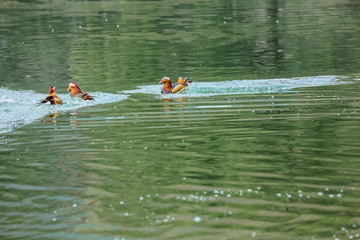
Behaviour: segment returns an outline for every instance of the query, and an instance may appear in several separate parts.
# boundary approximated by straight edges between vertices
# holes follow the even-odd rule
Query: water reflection
[[[56,124],[57,123],[56,119],[57,117],[62,115],[62,113],[58,112],[54,112],[50,114],[45,118],[45,122],[47,122],[51,124],[52,127],[53,125],[53,129],[57,129]]]
[[[310,236],[346,236],[342,228],[351,230],[355,236],[359,229],[351,226],[357,222],[352,220],[356,214],[352,209],[357,206],[358,195],[356,185],[358,173],[354,165],[358,156],[353,140],[359,131],[352,131],[349,138],[349,128],[356,128],[356,119],[348,121],[347,116],[356,117],[355,111],[358,105],[352,101],[347,103],[344,116],[337,116],[336,112],[343,112],[345,106],[338,104],[339,99],[348,99],[353,93],[353,86],[341,85],[342,91],[332,90],[320,91],[321,87],[295,93],[239,95],[195,98],[187,97],[157,99],[139,95],[132,101],[125,101],[57,115],[55,119],[56,127],[47,128],[41,121],[9,134],[15,141],[4,140],[4,149],[8,154],[2,154],[7,163],[1,174],[4,181],[0,187],[6,190],[7,195],[1,195],[8,212],[3,212],[7,219],[5,225],[9,236],[17,237],[19,233],[33,236],[23,228],[31,226],[37,237],[48,238],[54,234],[75,239],[90,238],[155,238],[166,239],[170,236],[179,237],[178,230],[200,238],[207,238],[211,236],[234,238],[269,237],[276,239]],[[24,221],[22,230],[13,231],[11,216],[16,205],[23,217],[16,217],[17,221]],[[21,199],[14,205],[9,204],[15,195]],[[19,155],[19,161],[13,161],[14,154]],[[145,228],[152,232],[138,232]],[[21,170],[27,165],[27,173]],[[29,221],[29,215],[37,216]],[[339,220],[339,212],[344,214]]]
[[[203,81],[219,81],[242,78],[254,79],[284,76],[294,76],[334,74],[345,74],[356,71],[357,67],[354,51],[358,51],[359,34],[355,27],[357,20],[355,12],[360,10],[351,2],[345,3],[341,1],[335,8],[329,3],[323,1],[315,4],[309,0],[300,4],[273,0],[255,3],[247,2],[236,3],[232,2],[203,3],[199,4],[163,1],[152,3],[143,3],[141,9],[137,9],[137,3],[133,2],[120,3],[115,1],[99,2],[67,2],[75,12],[67,13],[63,10],[57,9],[56,14],[63,17],[61,22],[41,9],[51,9],[56,5],[50,2],[38,4],[14,2],[6,5],[5,9],[17,9],[20,13],[26,8],[34,9],[35,14],[11,15],[9,11],[2,11],[2,56],[8,60],[0,70],[7,86],[15,88],[41,89],[43,85],[61,85],[64,79],[71,79],[78,82],[86,80],[86,88],[104,91],[109,91],[116,86],[117,90],[130,89],[140,82],[149,83],[163,72],[172,75],[184,74]],[[102,79],[101,90],[97,79]],[[38,49],[42,49],[45,53],[40,55]],[[12,28],[20,29],[16,34]],[[76,14],[75,19],[70,14]],[[29,21],[37,24],[27,24]],[[18,58],[20,63],[15,63]]]

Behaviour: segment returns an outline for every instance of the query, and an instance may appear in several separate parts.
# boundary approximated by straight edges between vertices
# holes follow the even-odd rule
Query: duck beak
[[[69,86],[67,90],[68,92],[72,90],[71,89]]]
[[[159,83],[165,83],[170,82],[171,84],[170,80],[171,81],[169,77],[163,77]]]

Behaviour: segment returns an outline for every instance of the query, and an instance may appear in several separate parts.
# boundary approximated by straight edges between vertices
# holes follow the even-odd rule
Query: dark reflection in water
[[[216,81],[240,79],[250,79],[356,73],[359,66],[357,55],[359,51],[359,33],[358,29],[359,11],[358,5],[350,1],[340,0],[330,3],[326,1],[315,2],[277,1],[223,1],[195,3],[191,1],[174,2],[166,1],[125,1],[66,1],[25,3],[5,1],[2,5],[0,38],[2,62],[1,73],[4,82],[9,87],[41,90],[44,85],[63,85],[70,80],[81,82],[82,86],[96,90],[112,91],[133,88],[138,85],[149,84],[163,75],[184,74],[198,81]]]

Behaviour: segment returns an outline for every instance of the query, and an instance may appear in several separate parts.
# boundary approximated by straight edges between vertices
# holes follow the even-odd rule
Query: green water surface
[[[335,75],[344,77],[347,83],[294,89],[288,92],[236,94],[206,95],[173,98],[147,93],[131,93],[125,101],[54,112],[29,124],[0,135],[0,239],[94,239],[98,240],[147,239],[360,239],[360,121],[359,86],[358,77],[360,65],[360,2],[353,0],[214,0],[103,1],[59,0],[0,0],[0,87],[15,90],[29,90],[46,95],[50,86],[55,85],[59,94],[65,94],[68,82],[76,82],[89,92],[116,93],[158,83],[165,74],[175,80],[180,75],[189,77],[201,86],[201,82],[212,83],[212,90],[225,81],[270,79]],[[0,113],[0,118],[7,116],[5,111]]]

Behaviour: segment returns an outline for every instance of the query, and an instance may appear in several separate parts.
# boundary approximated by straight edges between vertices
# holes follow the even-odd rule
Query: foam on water
[[[48,103],[39,105],[38,103],[48,95],[46,94],[42,94],[27,90],[16,91],[5,88],[0,88],[0,134],[11,131],[16,128],[23,126],[32,122],[51,113],[61,112],[73,110],[78,108],[121,101],[127,98],[127,96],[122,94],[116,94],[97,92],[91,92],[92,95],[96,97],[94,101],[84,101],[79,98],[73,98],[67,94],[56,94],[63,100],[63,105],[57,105],[53,106]]]
[[[206,82],[194,81],[184,92],[176,94],[167,94],[166,97],[179,97],[179,95],[190,97],[198,97],[211,96],[224,95],[247,94],[274,93],[287,92],[296,88],[303,87],[325,86],[342,84],[346,83],[344,77],[336,76],[317,76],[315,77],[282,78],[274,79],[248,80],[237,80],[217,82]],[[162,84],[155,85],[139,86],[138,89],[133,90],[119,91],[122,93],[136,93],[155,94],[161,96],[165,95],[160,93],[162,86]]]
[[[204,97],[222,95],[253,94],[288,92],[300,87],[307,87],[336,85],[351,82],[348,78],[337,76],[318,76],[314,77],[284,78],[272,79],[250,80],[237,80],[217,82],[206,82],[196,81],[189,86],[184,92],[176,94],[160,94],[162,84],[140,86],[134,90],[124,90],[118,92],[124,94],[116,94],[97,92],[90,93],[96,97],[95,101],[84,101],[78,98],[73,98],[66,94],[57,94],[63,101],[63,105],[52,106],[48,104],[37,105],[41,100],[47,96],[47,94],[42,94],[24,90],[16,91],[1,87],[0,92],[0,133],[8,132],[14,129],[30,123],[35,120],[55,112],[69,111],[78,108],[121,101],[127,98],[127,94],[136,94],[134,93],[158,95],[161,99],[165,96],[168,98],[178,98],[179,96],[190,97]]]

